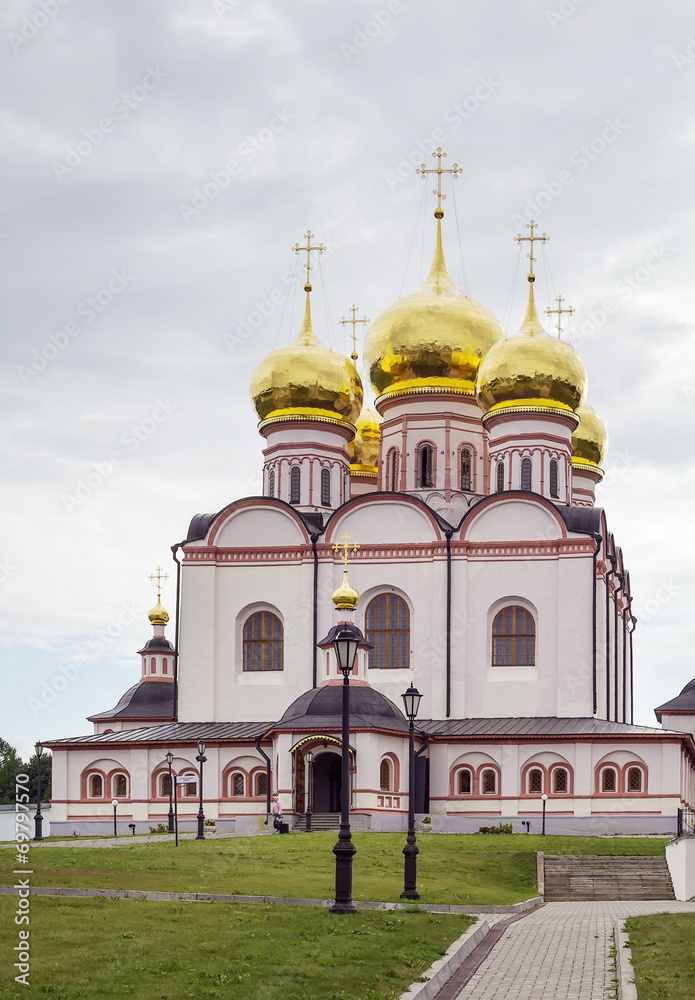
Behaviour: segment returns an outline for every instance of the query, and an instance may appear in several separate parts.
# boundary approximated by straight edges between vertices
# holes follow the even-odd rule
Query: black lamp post
[[[118,799],[114,798],[111,802],[113,809],[114,834],[114,837],[117,837],[117,813]]]
[[[409,721],[409,798],[408,829],[406,841],[403,852],[405,858],[404,869],[404,890],[401,894],[401,898],[415,900],[421,898],[416,888],[417,872],[417,857],[419,850],[417,846],[414,825],[415,771],[414,742],[414,721],[417,715],[422,697],[419,691],[412,684],[402,696],[404,704],[405,714]]]
[[[35,750],[37,758],[37,803],[34,822],[35,828],[35,832],[34,841],[40,841],[44,840],[42,830],[43,818],[41,808],[41,799],[42,795],[41,784],[41,762],[43,751],[43,746],[40,741],[35,744]]]
[[[165,756],[168,766],[169,788],[169,801],[168,824],[168,831],[173,833],[175,828],[174,817],[172,791],[172,772],[173,754],[170,750]]]
[[[542,805],[542,828],[541,835],[544,836],[546,835],[546,806],[548,798],[548,795],[544,793],[541,795]]]
[[[199,809],[197,817],[197,821],[198,827],[196,839],[205,839],[204,827],[205,819],[203,808],[203,766],[207,759],[204,754],[206,747],[205,741],[201,740],[198,741],[198,754],[195,759],[200,763],[199,784]]]
[[[313,752],[309,749],[306,753],[305,757],[307,764],[307,796],[306,819],[306,833],[311,832],[312,810],[312,770]]]

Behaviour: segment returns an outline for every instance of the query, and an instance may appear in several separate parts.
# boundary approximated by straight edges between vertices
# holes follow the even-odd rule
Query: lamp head
[[[38,757],[42,756],[43,750],[43,744],[39,741],[37,741],[35,745],[35,750],[37,757]]]
[[[548,800],[548,795],[544,793],[541,795],[541,799],[544,803],[545,802]]]
[[[342,624],[333,638],[333,644],[339,669],[346,678],[352,671],[354,666],[358,648],[363,638],[359,630],[349,624]]]
[[[114,798],[111,802],[112,805],[115,809],[119,803],[118,799]]]
[[[313,759],[313,751],[309,750],[308,749],[305,756],[308,763],[311,764]]]
[[[199,754],[201,756],[203,756],[205,752],[206,746],[206,745],[205,741],[201,739],[202,740],[199,740],[197,745]]]
[[[174,756],[172,752],[170,751],[166,753],[165,758],[169,767],[171,767],[173,760]]]
[[[402,696],[404,707],[406,717],[412,722],[417,716],[422,696],[420,692],[411,684],[407,690]]]

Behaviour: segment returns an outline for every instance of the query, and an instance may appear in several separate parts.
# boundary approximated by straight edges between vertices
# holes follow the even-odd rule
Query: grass
[[[30,852],[33,885],[68,887],[137,889],[243,895],[266,895],[329,899],[334,895],[334,857],[331,850],[337,836],[331,832],[299,835],[182,841],[177,849],[172,842],[138,844],[112,848],[38,848]],[[550,854],[662,854],[667,839],[548,837],[521,835],[504,836],[428,834],[419,838],[418,886],[423,902],[506,905],[534,896],[537,892],[535,851],[541,849]],[[354,863],[354,899],[397,901],[403,885],[403,834],[355,833],[354,840],[357,850]]]
[[[636,983],[640,1000],[695,1000],[695,914],[663,914],[654,916],[629,918],[627,924]]]
[[[277,997],[286,1000],[380,1000],[384,997],[397,997],[413,982],[470,926],[471,918],[411,912],[397,913],[371,912],[339,917],[317,908],[259,905],[154,903],[129,900],[33,898],[31,902],[31,970],[29,987],[14,983],[9,975],[0,987],[1,1000],[52,998],[56,1000],[98,1000],[105,997],[127,997],[132,1000],[182,1000],[186,998],[229,997],[257,1000]],[[0,918],[5,929],[11,928],[16,899],[1,897]],[[7,944],[14,947],[14,932],[8,931]]]

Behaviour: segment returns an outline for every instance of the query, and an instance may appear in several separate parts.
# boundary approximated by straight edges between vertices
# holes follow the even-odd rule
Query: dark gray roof
[[[95,734],[78,737],[45,741],[45,745],[58,748],[85,744],[94,745],[135,744],[139,743],[184,744],[196,744],[200,738],[212,744],[231,742],[252,742],[270,728],[271,722],[206,723],[170,723],[170,724],[109,733]]]
[[[583,533],[600,534],[602,508],[597,507],[559,506],[557,508],[569,531]]]
[[[691,713],[695,714],[695,678],[685,686],[677,697],[667,702],[655,709],[656,716],[660,719],[660,713],[678,712]]]
[[[135,684],[122,696],[118,704],[113,709],[89,717],[90,721],[119,718],[124,720],[149,719],[155,719],[160,718],[174,721],[174,686],[173,682],[146,680]]]
[[[169,640],[162,636],[155,636],[150,638],[143,648],[137,651],[141,654],[148,652],[165,653],[169,653],[173,654],[175,652],[174,647]]]
[[[416,720],[416,727],[418,731],[437,738],[459,737],[468,738],[536,738],[579,737],[584,736],[595,737],[608,736],[642,738],[657,738],[665,735],[682,735],[658,728],[639,726],[592,718],[525,717],[521,718],[482,718],[439,720]]]
[[[307,729],[340,729],[342,724],[342,685],[329,684],[306,692],[292,703],[279,721],[271,728],[296,730]],[[386,729],[397,732],[407,732],[408,725],[403,715],[394,703],[373,688],[354,684],[350,689],[350,729]]]

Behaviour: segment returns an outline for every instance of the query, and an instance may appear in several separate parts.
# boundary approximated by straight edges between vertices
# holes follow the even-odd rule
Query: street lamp
[[[545,837],[546,831],[546,805],[548,798],[547,794],[543,793],[541,796],[542,804],[542,828],[541,835]]]
[[[41,787],[41,762],[43,751],[43,744],[38,740],[35,746],[35,750],[37,758],[37,803],[34,822],[35,828],[35,832],[34,841],[43,841],[42,825],[43,819],[41,808],[41,798],[42,794]]]
[[[114,837],[117,837],[117,813],[118,799],[114,798],[111,802],[113,809],[114,831]]]
[[[204,826],[205,818],[203,810],[203,766],[206,761],[205,753],[206,745],[202,739],[198,741],[198,754],[195,759],[200,763],[199,784],[199,809],[197,819],[198,828],[196,839],[205,839]]]
[[[313,759],[313,752],[309,749],[306,753],[305,757],[307,764],[307,796],[306,819],[306,831],[307,833],[311,832],[312,808],[312,771],[311,767]]]
[[[420,898],[416,888],[417,872],[417,857],[419,850],[417,846],[414,825],[415,770],[414,743],[414,721],[417,715],[422,697],[419,691],[411,684],[402,697],[404,704],[405,714],[409,721],[409,796],[408,829],[406,841],[403,852],[405,858],[404,869],[404,890],[401,894],[401,898],[415,900]]]
[[[169,788],[169,801],[168,824],[168,831],[173,833],[175,828],[174,819],[173,803],[172,794],[172,772],[173,754],[170,750],[165,756],[168,766]]]

